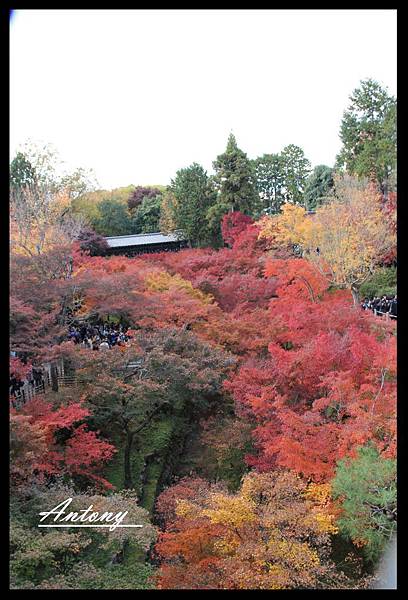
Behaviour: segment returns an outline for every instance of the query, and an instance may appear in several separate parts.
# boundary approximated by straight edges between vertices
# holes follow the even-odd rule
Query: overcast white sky
[[[312,164],[333,164],[340,145],[338,134],[343,111],[348,105],[348,97],[362,78],[373,77],[396,96],[396,10],[17,10],[11,21],[10,67],[11,73],[10,156],[28,138],[52,143],[69,165],[93,168],[101,187],[108,188],[133,184],[167,184],[179,169],[197,161],[212,173],[212,162],[225,148],[229,131],[233,130],[239,146],[252,158],[265,153],[279,152],[289,142],[301,146]]]

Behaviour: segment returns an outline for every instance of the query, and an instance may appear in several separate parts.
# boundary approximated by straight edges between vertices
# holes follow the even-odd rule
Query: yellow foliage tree
[[[272,223],[267,217],[260,222],[261,230],[260,237],[273,239],[277,242],[297,244],[302,247],[303,255],[328,279],[329,283],[338,287],[350,290],[356,307],[359,300],[359,288],[374,271],[380,260],[395,245],[395,236],[390,229],[382,211],[381,199],[375,187],[368,183],[347,175],[335,177],[335,197],[333,201],[317,209],[312,218],[300,207],[284,207],[282,214],[277,216]]]
[[[243,478],[241,488],[236,494],[215,490],[188,500],[180,500],[176,508],[177,520],[158,547],[159,552],[168,559],[159,587],[165,587],[165,581],[176,581],[181,567],[189,582],[189,569],[197,587],[201,587],[198,573],[203,573],[205,583],[205,565],[212,564],[219,575],[219,587],[233,589],[285,589],[318,587],[329,576],[333,581],[337,578],[333,565],[327,561],[331,535],[337,533],[330,510],[330,487],[308,486],[298,475],[288,471],[275,471],[267,473],[251,472]],[[194,539],[203,533],[206,527],[214,534],[213,542],[204,546],[189,559],[181,549],[187,532]]]
[[[280,214],[268,217],[263,217],[258,223],[261,229],[258,239],[271,239],[274,243],[283,245],[292,244],[302,245],[310,225],[310,221],[306,219],[306,212],[303,207],[288,203],[282,205]]]
[[[173,289],[182,290],[186,292],[190,296],[201,301],[203,304],[209,304],[213,302],[213,296],[206,294],[195,288],[193,286],[190,282],[184,279],[178,274],[172,275],[167,272],[164,271],[160,272],[155,272],[148,275],[145,280],[146,289],[150,291],[161,292]]]

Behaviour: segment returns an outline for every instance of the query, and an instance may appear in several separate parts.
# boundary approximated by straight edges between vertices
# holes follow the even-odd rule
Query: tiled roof
[[[124,247],[154,244],[179,241],[185,239],[180,232],[172,234],[165,234],[158,232],[156,233],[121,236],[113,236],[105,238],[110,247]]]

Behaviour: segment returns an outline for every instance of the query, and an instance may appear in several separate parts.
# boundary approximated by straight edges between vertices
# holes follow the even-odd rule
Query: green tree
[[[207,210],[206,219],[208,225],[208,229],[209,239],[210,243],[213,247],[218,248],[223,246],[223,241],[221,229],[221,224],[223,216],[228,213],[231,209],[230,205],[222,202],[217,202]]]
[[[263,210],[269,214],[279,213],[281,205],[284,202],[283,189],[285,177],[283,160],[280,154],[266,154],[257,158],[253,163],[257,190],[263,203]]]
[[[194,163],[191,166],[177,171],[176,176],[171,183],[171,190],[176,198],[174,219],[178,229],[182,230],[191,245],[201,246],[207,242],[208,238],[208,224],[206,218],[207,211],[216,201],[216,195],[215,191],[211,185],[210,180],[206,172],[201,165]]]
[[[130,234],[132,231],[132,223],[127,210],[126,205],[116,200],[105,199],[101,201],[98,207],[99,214],[93,225],[96,232],[104,236],[117,236]]]
[[[11,189],[17,188],[17,189],[35,185],[36,181],[36,175],[35,170],[30,162],[22,152],[18,152],[10,164],[10,183]]]
[[[183,415],[187,418],[197,418],[219,402],[223,381],[235,361],[227,354],[201,341],[188,331],[164,328],[154,333],[137,335],[137,347],[130,347],[123,350],[119,347],[112,348],[109,353],[95,352],[80,356],[72,349],[66,349],[66,355],[79,374],[79,383],[84,400],[91,406],[93,425],[108,436],[116,429],[124,439],[123,478],[125,488],[132,488],[134,484],[132,477],[131,460],[132,451],[141,443],[141,436],[152,421],[168,415]]]
[[[374,272],[372,276],[363,283],[360,289],[360,293],[361,297],[373,298],[374,296],[393,295],[397,294],[397,268],[392,266],[388,267],[379,268]]]
[[[363,546],[364,552],[369,561],[376,562],[380,557],[386,545],[396,529],[397,510],[396,499],[396,460],[382,458],[375,447],[369,445],[358,449],[357,457],[353,459],[347,458],[339,461],[335,477],[332,484],[333,497],[340,500],[342,508],[342,516],[337,520],[341,531],[358,545]]]
[[[368,177],[376,181],[382,192],[386,197],[390,188],[390,179],[395,178],[396,166],[396,138],[397,134],[396,125],[396,99],[388,94],[386,90],[381,87],[379,83],[372,79],[360,81],[360,87],[355,89],[350,97],[350,105],[343,115],[340,131],[340,136],[343,146],[337,158],[336,167],[345,167],[347,171],[360,177]]]
[[[304,192],[307,178],[311,169],[310,161],[306,158],[302,149],[294,144],[290,144],[284,148],[281,154],[281,160],[283,161],[284,175],[284,193],[285,201],[294,204],[304,205]]]
[[[325,165],[317,165],[307,179],[304,191],[304,202],[306,210],[313,210],[322,204],[323,200],[328,197],[334,185],[333,174],[333,169]]]
[[[134,491],[124,490],[107,495],[103,495],[92,489],[85,491],[64,484],[58,479],[53,485],[25,487],[22,496],[12,495],[10,509],[10,583],[12,588],[80,589],[84,588],[109,589],[123,588],[138,589],[148,587],[147,578],[153,570],[144,564],[145,553],[156,536],[155,528],[150,524],[148,511],[139,506]],[[118,528],[113,531],[106,528],[76,530],[38,528],[39,513],[63,502],[69,498],[73,499],[66,512],[78,512],[92,505],[94,511],[102,514],[106,511],[114,514],[127,510],[126,522],[142,524],[142,528]]]
[[[161,213],[162,194],[151,197],[145,197],[139,206],[134,210],[134,214],[132,218],[132,229],[133,233],[149,233],[158,232]]]
[[[260,201],[255,184],[255,178],[251,162],[243,151],[238,148],[235,136],[231,133],[228,139],[227,147],[225,152],[217,157],[213,163],[213,167],[216,173],[214,179],[219,192],[219,203],[228,205],[232,211],[238,210],[243,213],[255,216],[259,216],[260,208]]]
[[[88,223],[93,226],[100,216],[98,208],[99,204],[104,200],[116,201],[122,204],[126,209],[128,208],[127,201],[130,194],[134,191],[135,187],[132,185],[115,189],[109,190],[105,190],[101,189],[84,193],[79,196],[74,198],[72,202],[72,208],[75,213],[83,215]]]

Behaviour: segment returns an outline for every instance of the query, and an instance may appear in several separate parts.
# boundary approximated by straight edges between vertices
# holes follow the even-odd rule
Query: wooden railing
[[[52,388],[56,391],[61,387],[74,387],[78,384],[78,380],[75,374],[65,374],[63,359],[55,362],[43,364],[43,379],[41,383],[32,383],[28,380],[24,381],[24,385],[13,395],[12,403],[15,408],[19,408],[35,396],[45,394],[46,388]],[[134,369],[141,366],[143,361],[139,360],[127,365],[127,369]],[[54,374],[51,372],[54,368]]]
[[[43,369],[43,377],[41,382],[37,383],[31,383],[30,381],[26,380],[20,388],[13,396],[12,404],[16,408],[20,407],[35,396],[45,394],[46,388],[52,388],[57,391],[59,387],[63,387],[67,386],[72,387],[76,385],[76,379],[74,375],[65,374],[64,363],[62,359],[53,363],[47,363],[42,365]]]

